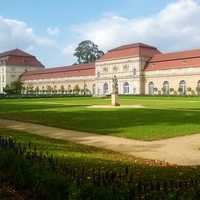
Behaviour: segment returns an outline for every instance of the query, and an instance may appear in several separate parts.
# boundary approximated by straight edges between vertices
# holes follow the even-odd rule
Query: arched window
[[[136,94],[136,88],[133,84],[133,94]]]
[[[170,94],[169,83],[170,82],[166,81],[163,83],[163,94],[165,95],[169,95]]]
[[[181,82],[180,80],[179,87],[179,91],[180,95],[186,95],[186,83],[183,79]]]
[[[197,83],[197,89],[196,87],[197,95],[200,96],[200,79]]]
[[[103,88],[103,94],[108,94],[108,83],[104,83]]]
[[[129,94],[129,83],[127,82],[125,82],[123,86],[123,93],[125,94]]]
[[[89,92],[87,84],[84,84],[84,86],[83,91],[84,95],[88,94]]]
[[[69,94],[71,94],[72,93],[72,89],[71,85],[68,85],[67,92]]]
[[[135,68],[133,70],[133,75],[136,76],[137,74],[137,72]]]
[[[87,90],[88,88],[87,84],[84,84],[84,90]]]
[[[96,93],[96,85],[94,84],[93,83],[92,90],[93,95],[97,94]]]
[[[151,82],[149,84],[149,95],[154,95],[154,84],[155,83]]]

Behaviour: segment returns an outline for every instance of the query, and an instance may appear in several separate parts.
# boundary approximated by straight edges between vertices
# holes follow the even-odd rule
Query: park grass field
[[[134,171],[135,175],[135,178],[140,178],[148,180],[153,180],[151,179],[160,180],[164,180],[168,179],[170,180],[194,178],[200,174],[199,167],[175,166],[169,166],[162,162],[156,162],[152,160],[147,160],[128,155],[122,154],[120,153],[102,149],[80,144],[77,144],[72,142],[55,139],[51,139],[46,137],[39,136],[25,132],[2,128],[0,128],[0,136],[10,137],[14,139],[17,143],[24,144],[31,144],[32,148],[36,148],[39,152],[43,153],[47,153],[50,157],[51,154],[53,157],[63,159],[69,162],[71,167],[72,166],[75,168],[84,167],[84,165],[87,169],[94,168],[98,168],[110,170],[115,171],[119,171],[127,166],[131,167]]]
[[[123,105],[141,105],[145,108],[116,108],[112,109],[92,108],[88,108],[88,106],[95,105],[110,105],[110,98],[77,97],[53,98],[17,99],[4,99],[0,100],[0,118],[31,122],[67,129],[75,130],[94,133],[124,137],[141,140],[156,140],[185,135],[200,133],[200,97],[137,97],[125,96],[120,98],[120,103]]]
[[[0,198],[5,200],[10,199],[31,199],[32,193],[38,190],[40,194],[47,194],[53,198],[46,198],[49,199],[63,199],[65,198],[55,197],[57,193],[56,186],[58,185],[62,195],[65,195],[64,188],[68,188],[70,197],[69,199],[79,199],[79,195],[84,196],[82,199],[91,199],[90,197],[95,195],[95,199],[130,199],[128,193],[130,190],[126,190],[130,182],[125,182],[129,179],[124,177],[134,177],[131,180],[133,181],[132,186],[136,187],[140,184],[144,184],[147,191],[136,193],[139,197],[144,195],[150,197],[149,199],[159,199],[160,195],[164,196],[168,199],[176,199],[181,195],[185,199],[195,199],[198,191],[198,185],[194,186],[190,185],[187,189],[183,187],[178,189],[167,189],[168,192],[156,188],[158,187],[158,183],[161,184],[166,183],[171,188],[180,183],[191,183],[191,180],[199,181],[200,174],[199,167],[191,167],[171,166],[148,160],[144,160],[109,151],[65,141],[38,136],[24,132],[2,128],[0,128],[0,136],[10,137],[14,139],[18,144],[31,146],[31,148],[35,153],[35,149],[40,152],[51,157],[51,155],[58,160],[57,162],[56,168],[53,167],[54,171],[50,173],[47,163],[43,165],[40,159],[38,160],[33,156],[31,165],[31,155],[28,159],[20,160],[20,154],[13,157],[11,151],[0,152],[1,154],[0,171],[4,172],[4,177],[7,176],[13,181],[0,185]],[[123,182],[114,185],[114,181],[111,188],[107,185],[96,185],[91,181],[95,178],[93,173],[93,171],[97,171],[100,176],[105,177],[113,173],[117,174],[115,181],[118,181],[123,177],[125,178]],[[69,175],[63,173],[62,168],[59,168],[59,163],[65,163],[66,168],[69,170],[75,169],[77,176],[81,176],[82,182],[81,187],[74,184],[77,179],[73,180],[69,179]],[[66,177],[66,182],[59,182],[61,177]],[[147,188],[147,184],[153,185],[152,191]],[[117,192],[111,193],[113,187],[117,187]],[[86,177],[80,174],[84,171],[87,174]],[[9,176],[10,169],[14,176]],[[56,172],[56,177],[51,174]],[[51,190],[47,190],[49,186],[51,186]],[[55,187],[52,187],[52,180]],[[111,198],[115,193],[115,198]],[[23,176],[23,181],[20,181]],[[22,185],[26,182],[25,186]],[[86,194],[88,198],[85,198]],[[48,191],[48,193],[43,192]],[[24,198],[19,198],[21,196]],[[35,198],[39,199],[43,198]]]

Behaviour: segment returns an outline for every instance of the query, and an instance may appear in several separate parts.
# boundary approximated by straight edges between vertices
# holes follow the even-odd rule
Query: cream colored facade
[[[96,89],[95,80],[95,76],[82,76],[78,77],[56,78],[48,79],[28,80],[24,82],[24,87],[27,88],[32,88],[34,92],[35,90],[36,92],[36,87],[39,91],[38,92],[39,94],[48,93],[55,93],[55,92],[59,94],[64,93],[72,93],[76,87],[77,85],[80,90],[79,91],[80,94],[84,89],[87,94],[96,95]],[[53,89],[51,91],[47,91],[49,86],[50,87]]]
[[[49,79],[28,80],[24,82],[24,87],[33,87],[34,91],[38,86],[39,90],[39,93],[44,93],[43,90],[46,90],[48,86],[51,86],[57,93],[61,93],[61,87],[64,87],[65,93],[69,92],[69,91],[74,89],[77,84],[81,91],[85,88],[89,90],[88,94],[91,94],[95,96],[101,96],[110,95],[112,92],[112,78],[116,75],[118,80],[119,90],[119,94],[130,95],[200,95],[196,87],[200,87],[200,67],[190,68],[172,69],[168,70],[148,71],[144,71],[144,67],[146,63],[145,57],[142,59],[138,57],[134,58],[119,59],[110,61],[100,62],[96,62],[96,76],[85,76],[65,78]],[[186,84],[181,84],[181,81]],[[153,87],[150,86],[153,82]],[[168,83],[168,86],[165,84]]]
[[[7,87],[6,86],[6,85],[10,85],[12,82],[17,81],[22,74],[27,71],[31,71],[35,69],[34,67],[27,66],[11,65],[0,65],[0,93],[4,93],[3,88]]]
[[[98,96],[107,95],[111,94],[112,90],[112,79],[115,75],[116,76],[118,80],[119,94],[129,94],[138,95],[142,93],[141,81],[142,77],[142,68],[139,57],[133,58],[129,57],[131,58],[121,59],[117,59],[109,61],[97,62],[96,63],[96,80],[97,90],[96,92]]]
[[[154,47],[140,43],[135,43],[137,44],[125,45],[109,51],[103,57],[92,64],[73,65],[69,67],[50,69],[45,70],[39,61],[35,60],[36,58],[32,56],[32,60],[30,64],[35,61],[34,67],[23,65],[13,65],[13,61],[11,60],[12,65],[5,64],[5,61],[0,62],[0,93],[3,93],[3,88],[10,84],[12,82],[22,77],[23,83],[25,89],[23,92],[27,93],[31,92],[35,92],[39,94],[64,93],[71,93],[88,94],[96,96],[101,96],[110,95],[112,92],[112,80],[115,75],[118,80],[119,94],[124,95],[200,95],[200,50],[194,50],[179,52],[164,54],[159,51]],[[29,55],[19,50],[14,50],[16,57],[24,56],[24,60]],[[25,71],[32,71],[27,76]],[[10,56],[13,56],[13,52]]]
[[[161,95],[165,94],[165,83],[169,83],[168,84],[169,95],[199,95],[198,89],[196,88],[200,87],[200,67],[197,67],[193,68],[186,68],[178,69],[162,70],[145,72],[145,94],[150,95],[156,95],[161,94]],[[152,94],[151,90],[151,83],[153,83],[154,90]]]
[[[116,76],[118,80],[119,90],[119,94],[124,95],[148,95],[149,93],[147,86],[149,80],[145,79],[147,74],[144,69],[147,64],[149,57],[130,57],[128,58],[123,58],[115,59],[107,61],[97,61],[96,64],[96,81],[97,89],[96,93],[100,96],[110,94],[112,93],[112,79],[115,75]],[[105,90],[106,89],[107,84],[109,89]]]

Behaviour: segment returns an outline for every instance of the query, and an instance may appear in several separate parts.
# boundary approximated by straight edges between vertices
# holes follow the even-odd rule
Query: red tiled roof
[[[139,47],[146,48],[156,49],[158,48],[142,43],[133,43],[131,44],[123,45],[119,47],[109,50],[109,52],[113,51],[126,49],[133,48],[141,48]]]
[[[148,63],[145,69],[145,71],[163,70],[172,69],[183,68],[200,67],[200,49],[198,49],[196,50],[185,51],[179,52],[170,53],[160,54],[154,55],[153,57]]]
[[[22,66],[26,65],[34,67],[41,67],[43,68],[44,66],[36,57],[23,51],[19,49],[15,49],[6,52],[0,53],[0,63],[2,63],[8,65],[17,65]]]
[[[20,49],[14,49],[12,50],[1,53],[0,54],[0,59],[1,57],[10,56],[19,56],[28,57],[26,56],[31,57],[29,56],[33,57],[34,56],[25,52]]]
[[[33,71],[25,72],[21,77],[21,81],[30,80],[46,79],[57,78],[73,77],[86,76],[95,76],[95,63],[90,63],[92,64],[83,64],[68,66],[52,68],[44,69]]]
[[[116,59],[132,57],[143,56],[147,57],[151,57],[156,54],[158,54],[160,53],[158,49],[152,46],[141,43],[133,43],[135,44],[130,44],[121,46],[117,48],[112,49],[109,51],[96,62],[101,61]]]

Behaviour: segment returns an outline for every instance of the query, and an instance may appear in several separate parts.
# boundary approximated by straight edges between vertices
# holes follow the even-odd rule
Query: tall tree
[[[75,50],[74,56],[77,57],[78,64],[86,63],[90,63],[94,62],[98,59],[103,55],[104,55],[104,52],[98,49],[98,45],[94,44],[93,42],[89,40],[84,40],[86,41],[82,41]]]

